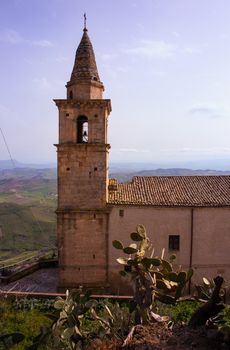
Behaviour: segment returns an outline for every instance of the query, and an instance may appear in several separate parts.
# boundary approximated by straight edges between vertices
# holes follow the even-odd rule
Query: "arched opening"
[[[77,120],[77,143],[88,143],[88,118],[84,116],[79,116]]]
[[[73,99],[73,94],[72,89],[69,93],[69,99]]]

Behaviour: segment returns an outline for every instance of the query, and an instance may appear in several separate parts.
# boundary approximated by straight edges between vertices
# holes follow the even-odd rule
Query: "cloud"
[[[110,61],[117,57],[118,55],[115,53],[109,53],[111,54],[107,53],[99,53],[96,55],[102,59],[100,60],[106,61]]]
[[[122,152],[129,153],[148,153],[151,151],[143,149],[127,148],[121,148],[119,149],[113,149],[113,151],[118,152],[124,153]]]
[[[2,114],[10,112],[10,109],[7,107],[1,104],[0,105],[0,114]]]
[[[24,42],[24,40],[22,36],[16,31],[12,30],[6,30],[0,33],[0,41],[9,43],[15,45],[13,44],[18,44]]]
[[[25,44],[42,47],[50,47],[54,46],[52,42],[46,39],[36,40],[29,40],[25,38],[18,32],[14,30],[10,29],[3,30],[5,31],[0,32],[0,41],[3,42],[8,43],[12,45]]]
[[[58,56],[60,57],[55,57],[54,59],[57,63],[61,63],[66,62],[68,61],[68,57],[64,56]]]
[[[152,75],[158,77],[166,77],[167,75],[168,74],[164,71],[154,71],[154,70],[150,72],[151,74]]]
[[[195,105],[190,108],[189,107],[188,114],[190,115],[200,117],[204,117],[214,119],[218,118],[222,118],[226,116],[226,112],[219,108],[212,106],[204,105],[200,104],[202,105]]]
[[[40,89],[45,90],[52,88],[52,84],[49,82],[47,78],[43,77],[41,78],[37,78],[33,79],[34,82]]]
[[[160,40],[162,41],[146,40],[141,40],[140,44],[137,46],[133,48],[125,49],[124,52],[125,53],[129,55],[134,55],[143,56],[151,58],[156,58],[165,59],[169,58],[173,56],[177,50],[177,46],[173,44],[165,42],[166,41]]]
[[[196,47],[189,46],[185,46],[187,47],[184,47],[183,52],[187,54],[197,54],[201,53],[201,50]]]
[[[229,37],[229,33],[221,33],[223,34],[219,34],[221,35],[219,36],[221,40],[224,40],[229,39],[230,35]]]
[[[152,58],[165,59],[171,58],[177,54],[187,54],[189,55],[200,54],[201,52],[200,48],[187,44],[187,45],[180,47],[176,44],[174,43],[170,43],[163,40],[146,40],[142,39],[136,47],[124,49],[123,52],[126,54],[131,55],[135,55]]]
[[[141,23],[138,23],[136,24],[138,29],[143,32],[145,30],[145,26]]]
[[[172,34],[172,35],[176,37],[180,37],[180,35],[177,31],[173,31]]]
[[[172,149],[163,149],[160,151],[168,155],[182,154],[193,155],[203,155],[201,156],[208,155],[230,155],[230,147],[217,147],[203,148],[183,147],[184,148]]]
[[[191,107],[189,111],[190,114],[209,114],[213,113],[214,109],[210,107],[200,106],[193,106],[195,107]]]
[[[54,46],[53,43],[48,40],[44,39],[45,40],[31,41],[30,43],[35,46],[46,47],[50,47]]]
[[[116,79],[114,80],[120,79],[121,74],[126,74],[130,69],[129,67],[121,66],[116,66],[116,65],[112,67],[111,64],[105,63],[104,65],[104,69],[111,78],[112,79]],[[119,82],[120,87],[121,86],[121,82]]]
[[[34,78],[33,81],[37,86],[40,90],[52,90],[64,85],[64,82],[60,80],[55,80],[51,81],[49,80],[45,77],[40,77],[42,78]]]
[[[181,154],[182,153],[190,153],[194,154],[215,155],[226,154],[230,154],[230,147],[212,147],[210,148],[183,148],[179,150]]]

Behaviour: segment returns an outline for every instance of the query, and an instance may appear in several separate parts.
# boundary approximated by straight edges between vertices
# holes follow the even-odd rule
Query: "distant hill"
[[[25,250],[33,250],[50,249],[55,246],[56,238],[56,217],[55,213],[57,197],[56,173],[56,169],[43,169],[21,168],[0,170],[0,255],[5,257],[14,254],[19,253]]]
[[[173,160],[155,161],[141,162],[143,161],[135,162],[109,161],[109,165],[110,173],[125,172],[130,172],[128,173],[145,170],[168,169],[189,169],[194,170],[199,169],[203,170],[210,169],[224,171],[230,171],[230,158],[221,158],[217,159],[213,158],[212,159],[194,160],[190,160],[184,161],[186,160],[177,161]]]
[[[206,175],[230,175],[230,171],[212,170],[209,169],[205,170],[200,169],[194,170],[189,169],[177,168],[163,169],[159,168],[159,169],[150,170],[146,170],[129,172],[126,171],[118,172],[111,173],[110,176],[112,178],[116,178],[118,181],[123,182],[131,181],[131,179],[135,176],[194,176],[201,175],[199,176]]]
[[[57,177],[56,168],[43,168],[25,167],[21,166],[13,169],[9,167],[5,169],[0,169],[0,256],[9,256],[16,253],[20,253],[26,250],[37,250],[53,248],[56,243],[56,218],[55,211],[57,204]],[[133,176],[149,176],[212,175],[230,175],[230,171],[204,170],[193,170],[185,168],[174,168],[162,169],[164,168],[142,170],[135,166],[135,168],[127,166],[113,166],[110,176],[116,178],[121,182],[130,181]],[[0,166],[9,165],[9,163],[0,162]]]
[[[56,164],[54,163],[35,164],[27,164],[19,162],[16,160],[0,160],[0,170],[6,169],[23,168],[32,168],[37,169],[52,168],[56,168]]]
[[[56,179],[57,175],[57,172],[55,168],[41,168],[43,169],[37,168],[31,168],[22,167],[18,168],[10,169],[8,168],[4,169],[0,169],[0,180],[3,179],[30,179],[37,177],[47,179],[47,178],[52,179]]]

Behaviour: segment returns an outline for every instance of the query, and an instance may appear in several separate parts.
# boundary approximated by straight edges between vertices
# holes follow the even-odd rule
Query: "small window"
[[[127,264],[128,265],[124,265],[124,271],[127,272],[132,272],[132,266]]]
[[[69,99],[73,99],[73,92],[71,90],[69,93]]]
[[[119,216],[122,217],[124,216],[124,210],[120,209],[122,210],[119,210]]]
[[[169,235],[169,239],[168,248],[170,250],[175,250],[179,251],[180,249],[180,236],[178,235]]]
[[[77,120],[77,143],[88,143],[88,118],[84,116],[79,116]]]

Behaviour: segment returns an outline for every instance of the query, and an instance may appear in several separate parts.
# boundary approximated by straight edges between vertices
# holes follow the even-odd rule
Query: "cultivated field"
[[[0,171],[0,261],[6,260],[14,256],[23,254],[30,255],[37,251],[49,250],[55,248],[56,244],[56,219],[55,214],[57,194],[56,187],[56,173],[54,169],[25,169],[4,170]]]

